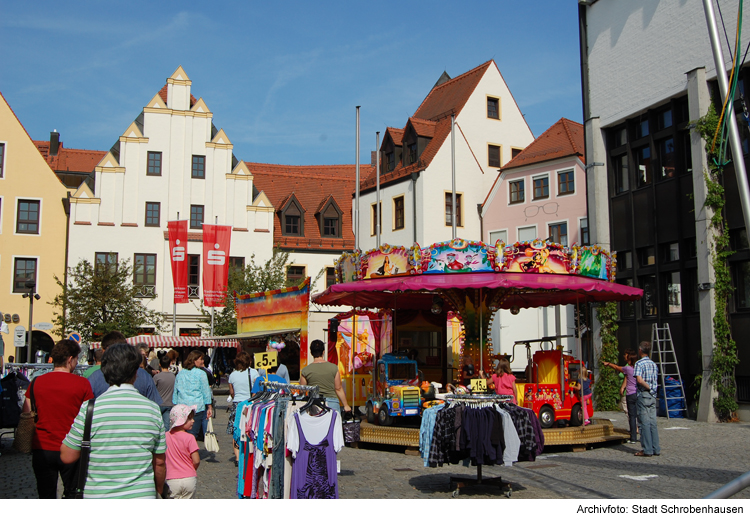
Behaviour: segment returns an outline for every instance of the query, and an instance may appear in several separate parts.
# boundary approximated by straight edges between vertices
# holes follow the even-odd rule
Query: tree
[[[617,403],[620,399],[619,390],[621,383],[619,376],[613,369],[603,366],[603,362],[617,363],[619,358],[617,331],[619,327],[617,323],[618,315],[616,302],[609,302],[601,305],[597,310],[597,317],[601,325],[601,337],[602,347],[599,359],[599,377],[595,385],[594,394],[597,411],[612,411],[617,409]]]
[[[94,267],[88,260],[83,259],[74,267],[68,268],[68,284],[63,283],[55,274],[55,280],[62,291],[50,304],[54,306],[56,333],[62,338],[70,331],[78,332],[84,342],[96,341],[109,331],[118,330],[128,337],[139,334],[139,329],[145,326],[155,326],[157,332],[161,331],[164,320],[163,314],[146,307],[139,297],[141,287],[133,284],[133,271],[128,258],[113,264]]]

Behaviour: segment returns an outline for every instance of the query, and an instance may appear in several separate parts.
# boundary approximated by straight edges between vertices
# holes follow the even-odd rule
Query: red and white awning
[[[134,345],[143,342],[154,348],[194,347],[198,348],[203,347],[235,347],[239,346],[239,340],[235,339],[215,339],[199,337],[173,336],[145,335],[141,335],[132,337],[126,339],[129,344]],[[101,347],[101,342],[92,342],[90,345],[91,349],[97,349]]]

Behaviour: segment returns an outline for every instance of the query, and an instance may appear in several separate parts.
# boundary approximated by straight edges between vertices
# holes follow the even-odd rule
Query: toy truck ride
[[[421,392],[419,386],[417,363],[413,360],[409,359],[405,353],[394,352],[385,354],[378,360],[373,371],[374,379],[374,393],[369,395],[366,405],[366,413],[368,422],[372,424],[378,423],[384,426],[392,425],[394,417],[419,416],[421,409]]]
[[[585,367],[581,361],[575,359],[571,354],[564,352],[561,348],[545,350],[541,349],[531,354],[531,343],[549,343],[551,346],[557,337],[548,337],[541,339],[516,342],[514,346],[519,345],[525,346],[527,351],[528,366],[526,370],[526,383],[517,383],[518,404],[531,409],[538,417],[542,428],[550,428],[557,421],[559,425],[566,421],[572,426],[579,426],[583,424],[583,416],[580,391],[572,389],[580,380],[581,369]],[[589,417],[593,415],[593,405],[589,398],[587,412]]]

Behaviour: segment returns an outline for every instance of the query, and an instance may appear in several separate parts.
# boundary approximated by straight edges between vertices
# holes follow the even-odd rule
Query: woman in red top
[[[62,441],[70,429],[83,403],[94,397],[89,381],[73,373],[77,365],[80,348],[76,341],[62,340],[56,344],[50,354],[54,367],[52,371],[34,379],[27,391],[23,411],[27,412],[31,411],[31,399],[33,395],[37,416],[36,430],[32,442],[32,467],[36,478],[39,498],[46,499],[55,499],[57,494],[58,473],[64,484],[63,498],[73,498],[77,482],[78,463],[67,465],[60,461],[60,449]]]
[[[516,379],[511,370],[509,361],[504,358],[500,358],[496,370],[496,374],[492,374],[491,381],[494,386],[495,393],[499,395],[509,395],[513,396],[513,403],[516,403],[515,394],[515,385]]]

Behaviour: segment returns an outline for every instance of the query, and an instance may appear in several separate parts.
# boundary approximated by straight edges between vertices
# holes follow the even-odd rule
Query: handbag
[[[89,399],[88,404],[84,427],[84,432],[81,445],[81,453],[79,463],[78,483],[76,489],[74,499],[84,499],[84,490],[87,478],[91,447],[91,429],[93,417],[93,412],[95,403],[95,399]]]
[[[208,452],[219,452],[219,445],[213,427],[212,418],[209,417],[206,431],[204,435],[204,446]]]
[[[32,380],[29,390],[31,405],[31,411],[21,413],[14,437],[13,448],[20,453],[31,453],[32,449],[32,444],[36,429],[36,423],[38,419],[36,408],[33,388],[36,378]]]
[[[342,425],[344,438],[345,443],[354,443],[360,441],[360,435],[361,419],[355,419],[352,415],[352,419],[349,421],[342,421]]]

